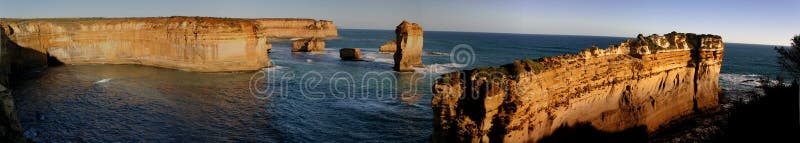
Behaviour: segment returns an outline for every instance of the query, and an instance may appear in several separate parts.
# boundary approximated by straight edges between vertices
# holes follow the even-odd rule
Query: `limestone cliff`
[[[615,132],[638,126],[644,126],[651,132],[672,119],[718,105],[717,98],[719,93],[718,78],[722,60],[724,47],[720,36],[677,33],[673,32],[665,35],[639,36],[603,50],[595,47],[576,54],[542,58],[535,60],[521,60],[499,67],[480,68],[444,74],[433,86],[432,106],[434,115],[434,141],[483,142],[497,141],[514,142],[538,141],[561,127],[567,127],[587,123],[598,130],[608,132]]]
[[[414,71],[413,67],[420,67],[424,66],[421,60],[421,56],[423,45],[423,29],[416,23],[412,23],[404,21],[399,25],[397,26],[395,31],[396,35],[396,50],[393,56],[394,58],[394,70],[401,72],[412,72]]]
[[[48,62],[58,62],[68,64],[139,64],[192,71],[205,72],[255,70],[271,65],[267,53],[271,46],[268,39],[283,39],[321,37],[338,37],[335,27],[332,22],[307,19],[249,19],[194,17],[164,17],[162,18],[67,18],[45,19],[2,19],[0,26],[9,40],[4,44],[8,46],[12,57],[12,70],[19,71],[46,66]]]

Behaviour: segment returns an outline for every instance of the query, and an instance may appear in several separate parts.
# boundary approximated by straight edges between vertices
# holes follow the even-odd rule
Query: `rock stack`
[[[396,52],[397,48],[397,45],[396,40],[392,40],[392,41],[387,42],[379,48],[379,52],[384,53],[392,53]]]
[[[343,48],[339,50],[341,60],[357,61],[362,61],[360,48]]]
[[[309,38],[305,39],[301,39],[293,41],[292,52],[309,52],[324,51],[325,45],[325,44],[324,40],[317,38]]]
[[[424,67],[421,60],[421,56],[423,45],[423,29],[416,23],[412,23],[404,21],[399,25],[397,26],[395,31],[396,35],[396,51],[394,55],[394,63],[395,61],[394,69],[395,71],[404,72],[413,72],[415,67]]]

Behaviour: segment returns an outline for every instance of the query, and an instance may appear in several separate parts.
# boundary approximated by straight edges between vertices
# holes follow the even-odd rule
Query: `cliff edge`
[[[665,35],[640,36],[604,49],[593,47],[574,55],[570,54],[533,60],[520,60],[508,65],[467,70],[445,74],[434,83],[433,90],[432,105],[434,116],[434,142],[493,142],[497,141],[512,142],[535,142],[551,134],[558,129],[587,124],[602,132],[617,132],[636,127],[645,127],[647,132],[652,132],[660,126],[675,118],[717,106],[720,89],[718,85],[719,73],[722,61],[724,45],[720,36],[673,32]]]

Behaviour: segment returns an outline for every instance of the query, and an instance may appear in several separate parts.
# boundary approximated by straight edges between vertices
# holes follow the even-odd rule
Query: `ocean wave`
[[[272,71],[276,71],[288,69],[287,67],[279,66],[272,66],[270,67],[264,68],[261,70],[266,71],[270,71],[270,72]]]
[[[461,68],[465,66],[462,64],[450,63],[446,63],[448,64],[435,64],[427,65],[424,67],[419,68],[415,68],[415,72],[422,73],[436,73],[440,74],[447,73],[461,69]]]
[[[749,101],[751,97],[750,95],[756,94],[757,95],[764,95],[763,90],[759,89],[759,86],[762,86],[762,76],[753,74],[737,74],[721,73],[720,75],[719,84],[727,98],[732,101],[735,100],[745,101],[745,102]],[[778,80],[771,80],[768,82],[774,83],[778,83]]]
[[[388,56],[377,52],[366,52],[362,55],[365,60],[369,61],[385,63],[394,64],[394,60]]]
[[[720,80],[724,82],[722,83],[734,85],[745,86],[754,87],[761,86],[761,82],[760,75],[748,74],[749,75],[741,74],[733,74],[721,73],[720,76]]]
[[[110,81],[111,81],[112,78],[106,78],[102,79],[98,81],[94,82],[94,84],[99,84],[106,83]]]
[[[439,52],[425,52],[424,51],[423,56],[449,56],[449,53]]]

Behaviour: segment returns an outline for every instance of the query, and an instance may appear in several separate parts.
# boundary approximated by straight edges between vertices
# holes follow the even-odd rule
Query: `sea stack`
[[[339,50],[340,56],[340,58],[343,60],[356,61],[361,61],[361,55],[360,48],[343,48]]]
[[[415,67],[424,67],[421,60],[421,56],[423,45],[423,29],[416,23],[411,23],[404,20],[401,24],[397,26],[395,31],[396,35],[396,50],[394,54],[394,70],[400,72],[413,72]]]
[[[700,111],[718,106],[719,84],[719,74],[723,58],[724,48],[721,36],[674,32],[664,35],[641,36],[604,49],[593,47],[575,54],[543,58],[532,60],[521,60],[498,67],[491,67],[460,71],[446,74],[436,81],[433,87],[432,105],[434,117],[433,142],[484,142],[488,141],[517,142],[536,142],[556,132],[579,128],[583,125],[605,132],[616,132],[634,129],[652,133],[656,129],[672,120]]]
[[[305,39],[301,39],[293,41],[292,52],[311,52],[324,51],[325,45],[325,44],[324,40],[317,38],[309,38]]]
[[[387,42],[379,48],[379,52],[384,53],[392,53],[396,52],[397,48],[397,45],[396,40],[392,40],[392,41]]]

